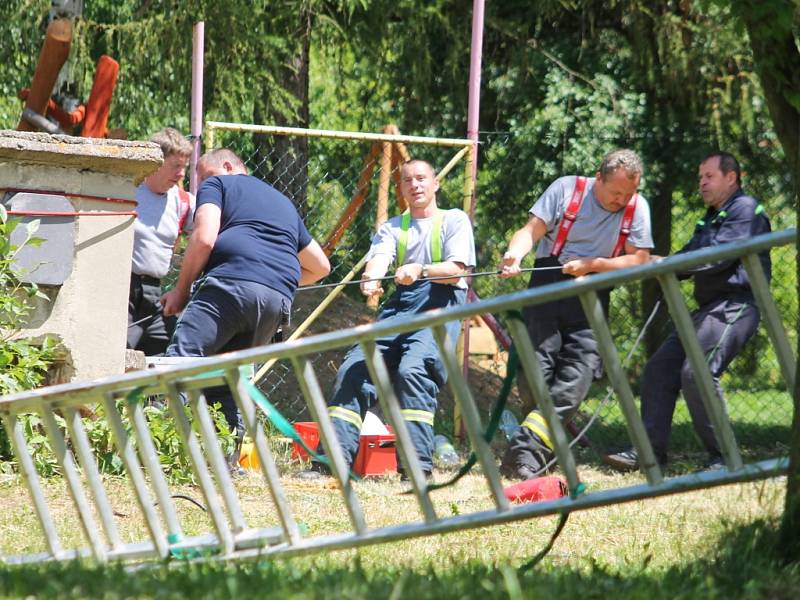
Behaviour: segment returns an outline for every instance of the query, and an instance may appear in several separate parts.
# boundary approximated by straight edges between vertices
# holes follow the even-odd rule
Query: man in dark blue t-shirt
[[[308,285],[327,275],[330,270],[329,261],[319,245],[310,235],[291,201],[268,184],[249,175],[241,159],[228,149],[217,149],[202,156],[197,164],[198,181],[202,184],[198,191],[193,233],[189,241],[176,287],[161,297],[165,316],[177,314],[185,308],[166,353],[167,356],[207,356],[268,343],[282,323],[287,321],[297,285]],[[219,402],[231,429],[241,437],[243,430],[237,407],[227,387],[206,390],[208,403]],[[190,289],[198,278],[195,289],[190,301]]]

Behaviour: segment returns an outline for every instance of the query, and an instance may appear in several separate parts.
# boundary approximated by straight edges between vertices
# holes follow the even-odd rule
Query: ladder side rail
[[[183,379],[207,373],[210,368],[227,369],[259,362],[263,363],[273,358],[285,359],[291,356],[323,352],[358,343],[366,337],[377,337],[414,330],[486,313],[504,312],[526,305],[535,305],[572,296],[590,290],[597,290],[649,277],[655,277],[695,266],[764,250],[776,246],[794,243],[797,233],[794,228],[783,231],[757,236],[744,242],[732,243],[674,256],[628,269],[596,274],[580,280],[550,284],[537,288],[524,290],[441,311],[432,311],[415,315],[406,319],[385,321],[362,327],[319,334],[288,343],[271,344],[219,355],[212,361],[200,359],[190,365],[168,368],[155,373],[133,372],[97,381],[89,381],[60,384],[47,389],[14,393],[0,399],[0,409],[13,402],[15,412],[37,409],[37,403],[41,397],[59,397],[60,400],[81,402],[82,394],[95,395],[177,378]]]
[[[435,523],[438,519],[433,504],[427,492],[427,483],[418,457],[402,414],[400,405],[393,388],[392,382],[382,354],[374,339],[369,339],[361,342],[361,346],[370,377],[377,390],[378,399],[385,417],[393,427],[397,452],[401,460],[401,464],[405,471],[426,523]]]
[[[294,518],[284,489],[280,479],[280,474],[269,446],[264,429],[257,416],[255,406],[248,393],[246,380],[237,368],[225,370],[225,377],[237,405],[242,415],[246,431],[253,441],[263,476],[277,512],[284,538],[290,546],[297,544],[300,540],[300,534],[298,526]]]
[[[718,396],[706,357],[703,352],[688,308],[681,292],[676,273],[669,273],[658,278],[678,335],[694,374],[705,409],[708,414],[714,429],[714,433],[728,469],[735,470],[742,468],[743,463],[731,424],[723,400]]]
[[[497,462],[491,449],[483,434],[483,428],[480,416],[467,382],[455,354],[455,349],[448,348],[448,339],[446,329],[442,326],[438,326],[433,329],[435,338],[438,344],[441,358],[445,366],[448,376],[448,381],[455,397],[460,404],[462,415],[472,447],[482,468],[491,495],[498,511],[506,511],[510,509],[510,504],[505,495]]]

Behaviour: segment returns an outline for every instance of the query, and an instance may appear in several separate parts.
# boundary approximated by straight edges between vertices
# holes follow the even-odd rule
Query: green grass
[[[745,460],[749,462],[787,453],[790,438],[791,416],[793,412],[792,398],[786,391],[778,389],[769,389],[754,391],[736,390],[726,391],[726,405],[736,438]],[[599,408],[599,418],[588,431],[588,436],[597,451],[584,451],[583,459],[595,463],[599,458],[598,453],[608,447],[625,445],[628,440],[627,429],[619,405],[613,399]],[[688,410],[683,399],[679,396],[673,420],[670,455],[672,461],[694,463],[702,463],[706,457],[702,447],[694,432]],[[605,396],[605,390],[596,385],[586,402],[582,405],[576,422],[582,427],[600,406],[600,402]]]
[[[761,520],[750,524],[719,526],[714,536],[708,539],[710,553],[694,561],[657,568],[651,567],[652,555],[645,546],[639,559],[620,566],[591,558],[590,547],[601,540],[585,539],[586,555],[579,564],[562,564],[557,557],[536,570],[520,573],[515,562],[488,563],[471,558],[468,552],[455,552],[445,560],[409,565],[391,560],[391,546],[380,559],[346,552],[343,556],[233,564],[219,563],[188,565],[172,569],[163,564],[154,568],[130,572],[119,566],[98,567],[79,563],[0,570],[0,593],[7,597],[44,598],[410,598],[416,599],[487,598],[795,598],[800,588],[800,568],[781,566],[772,553],[775,542],[774,523]]]
[[[545,545],[555,527],[556,517],[545,517],[499,526],[292,559],[263,558],[259,562],[157,565],[130,571],[118,566],[97,566],[90,562],[19,567],[0,567],[0,597],[27,598],[423,598],[620,598],[793,598],[800,589],[800,569],[781,566],[774,554],[775,526],[783,505],[784,483],[781,479],[729,486],[573,513],[550,554],[532,571],[519,573],[518,568]],[[284,481],[295,514],[313,536],[348,529],[347,517],[330,482],[299,483],[287,476]],[[35,519],[19,480],[10,478],[0,483],[0,503],[5,507],[0,516],[0,553],[41,550],[42,542]],[[415,519],[413,499],[402,495],[395,477],[358,482],[357,491],[372,527]],[[490,504],[482,477],[469,476],[455,487],[433,493],[439,515],[477,511]],[[44,489],[65,548],[85,545],[60,481],[47,481]],[[266,490],[258,476],[249,476],[235,482],[248,523],[261,526],[275,521]],[[145,535],[124,481],[110,478],[107,483],[123,538],[140,539]],[[620,475],[593,468],[581,468],[581,477],[591,491],[641,483],[639,474]],[[211,530],[204,514],[188,503],[179,503],[180,518],[188,534]],[[173,491],[199,496],[196,489],[186,486]]]

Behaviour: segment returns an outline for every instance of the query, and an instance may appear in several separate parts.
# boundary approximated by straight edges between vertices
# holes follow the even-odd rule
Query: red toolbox
[[[353,471],[360,476],[380,475],[390,471],[396,471],[397,467],[395,448],[395,437],[390,428],[390,433],[383,435],[366,435],[360,436],[359,448],[353,466]],[[300,436],[309,448],[315,449],[320,441],[317,422],[298,422],[293,424]],[[297,442],[293,442],[292,458],[309,460],[308,454]]]

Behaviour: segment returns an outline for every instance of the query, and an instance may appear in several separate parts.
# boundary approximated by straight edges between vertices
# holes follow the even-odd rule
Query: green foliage
[[[143,410],[162,470],[171,484],[196,484],[194,473],[171,414],[161,402],[147,402]],[[98,407],[95,414],[81,419],[99,470],[102,474],[113,476],[124,474],[124,465],[115,446],[113,434],[102,407]],[[41,417],[36,414],[22,414],[17,416],[27,443],[28,449],[38,473],[45,478],[61,474],[61,469],[53,451],[50,439],[46,434]],[[232,452],[235,442],[234,435],[230,432],[224,415],[217,406],[210,406],[209,411],[218,433],[218,439],[224,454]],[[119,400],[117,404],[128,436],[133,437],[133,430],[124,407],[126,400]],[[0,432],[0,461],[10,459],[10,447],[4,435]],[[61,415],[55,414],[56,423],[62,431],[66,431],[66,423]],[[0,472],[10,472],[12,468],[9,462],[0,462]],[[191,410],[184,406],[187,416],[191,419]]]
[[[6,220],[5,208],[0,207],[0,396],[36,387],[42,383],[54,354],[56,343],[47,337],[39,343],[20,338],[18,332],[25,320],[32,310],[32,300],[37,297],[46,298],[38,289],[36,285],[21,283],[12,267],[15,257],[24,246],[36,246],[42,241],[34,236],[39,224],[37,220],[29,222],[26,226],[25,238],[18,244],[11,244],[11,233],[20,225],[17,220]]]

